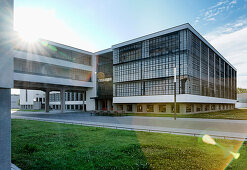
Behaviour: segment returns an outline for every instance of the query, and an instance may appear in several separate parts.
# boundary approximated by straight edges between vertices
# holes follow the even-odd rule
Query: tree
[[[247,89],[241,88],[237,88],[237,94],[246,93],[247,93]]]

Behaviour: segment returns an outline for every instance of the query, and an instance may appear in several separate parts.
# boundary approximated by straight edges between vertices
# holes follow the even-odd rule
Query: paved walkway
[[[80,124],[94,126],[99,126],[111,128],[119,128],[133,130],[158,131],[165,133],[171,133],[187,135],[197,135],[206,133],[211,135],[220,136],[227,136],[224,138],[245,138],[247,135],[247,120],[234,120],[212,119],[184,118],[179,118],[176,120],[170,117],[153,117],[131,116],[116,117],[100,116],[92,116],[88,113],[66,112],[68,113],[50,112],[52,113],[36,112],[12,112],[12,118],[19,118],[36,120],[69,123]]]

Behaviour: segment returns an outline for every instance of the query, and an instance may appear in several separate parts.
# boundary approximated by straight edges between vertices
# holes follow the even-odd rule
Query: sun
[[[35,42],[39,39],[37,35],[33,33],[31,33],[27,31],[22,31],[18,32],[18,35],[20,39],[29,43],[31,43]]]

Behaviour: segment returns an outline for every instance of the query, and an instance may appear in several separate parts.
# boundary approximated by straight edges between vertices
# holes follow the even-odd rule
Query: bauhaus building
[[[189,24],[185,24],[141,37],[114,45],[108,49],[93,53],[45,40],[40,40],[30,47],[30,44],[16,43],[14,57],[14,79],[16,88],[43,90],[48,98],[46,105],[52,100],[48,92],[55,91],[60,91],[59,101],[61,98],[61,109],[71,109],[71,107],[64,106],[66,101],[71,100],[70,93],[77,93],[85,97],[78,97],[82,101],[79,105],[72,108],[91,110],[114,110],[139,113],[143,112],[170,113],[174,112],[174,67],[176,67],[176,83],[177,105],[176,110],[180,113],[187,113],[206,112],[220,110],[233,109],[236,101],[236,78],[237,72],[233,65],[226,60],[222,55]],[[85,107],[80,106],[82,102]]]

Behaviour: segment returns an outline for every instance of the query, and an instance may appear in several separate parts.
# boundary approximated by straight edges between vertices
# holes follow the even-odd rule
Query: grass
[[[177,117],[180,118],[198,118],[215,119],[224,119],[241,120],[247,120],[247,109],[236,109],[232,110],[220,111],[215,112],[205,113],[187,114],[177,114]],[[147,113],[126,113],[127,116],[139,116],[156,117],[172,117],[175,115],[171,114],[165,114]]]
[[[76,125],[71,125],[25,120],[20,120],[14,119],[12,122],[12,162],[22,169],[223,169],[230,160],[231,156],[225,157],[223,151],[215,146],[202,143],[197,137],[175,135],[154,133],[129,131],[94,127],[87,127]],[[247,146],[241,147],[241,155],[239,159],[231,163],[230,169],[245,169],[247,166]],[[234,150],[236,151],[241,142],[235,141],[218,139],[217,142],[224,146],[235,146]]]

